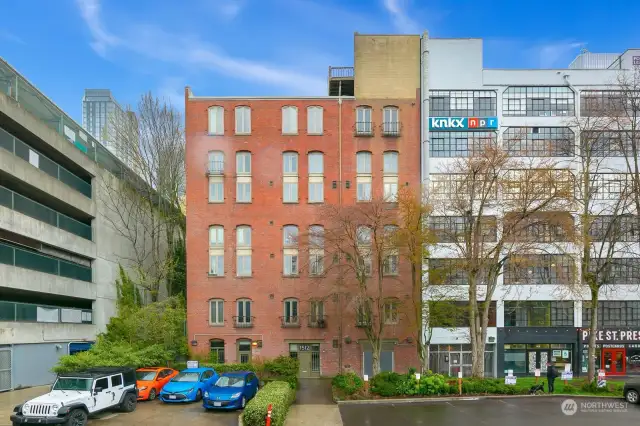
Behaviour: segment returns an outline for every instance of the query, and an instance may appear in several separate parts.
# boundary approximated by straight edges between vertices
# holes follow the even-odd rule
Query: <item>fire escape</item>
[[[354,96],[354,67],[329,67],[328,80],[329,96]]]

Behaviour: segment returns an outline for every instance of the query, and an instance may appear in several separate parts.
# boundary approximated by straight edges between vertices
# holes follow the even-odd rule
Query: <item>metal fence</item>
[[[2,243],[0,243],[0,264],[6,264],[18,267],[64,277],[88,282],[92,282],[92,268],[73,263],[25,249]]]

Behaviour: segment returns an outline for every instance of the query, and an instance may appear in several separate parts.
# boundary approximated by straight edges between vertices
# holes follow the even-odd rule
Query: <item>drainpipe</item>
[[[428,180],[429,174],[428,164],[429,158],[429,77],[429,59],[428,40],[429,38],[428,31],[424,31],[421,40],[421,63],[420,67],[421,75],[421,140],[420,149],[421,171],[421,185],[424,185],[425,180]]]
[[[342,81],[339,82],[338,109],[339,114],[338,119],[338,131],[339,153],[339,174],[338,178],[339,192],[339,207],[341,210],[343,198],[343,187],[342,164],[342,96],[341,98]],[[338,279],[338,293],[337,291],[338,303],[339,329],[338,328],[339,340],[338,344],[339,354],[339,373],[343,374],[343,327],[342,304],[342,299],[341,295],[342,287],[342,276],[340,272]],[[340,263],[340,253],[338,253],[339,258],[337,263]]]

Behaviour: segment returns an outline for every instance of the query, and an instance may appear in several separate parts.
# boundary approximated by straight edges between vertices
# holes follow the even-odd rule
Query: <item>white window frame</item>
[[[221,106],[211,106],[208,110],[208,135],[224,135],[224,108]]]
[[[224,325],[224,299],[210,299],[209,302],[209,324],[211,325],[220,326]],[[212,309],[214,302],[215,304],[215,321],[212,321],[212,316],[214,308]]]
[[[283,153],[283,175],[293,175],[297,176],[299,169],[299,156],[297,152],[288,151]]]
[[[398,165],[399,155],[397,151],[387,151],[383,153],[383,175],[398,175]],[[392,167],[388,167],[391,165]]]
[[[399,108],[395,106],[388,106],[383,108],[383,130],[385,134],[390,134],[394,135],[399,133]]]
[[[369,179],[357,177],[356,187],[357,191],[357,201],[362,202],[368,202],[372,201],[372,183],[370,177]]]
[[[299,199],[298,194],[298,183],[297,178],[289,178],[285,177],[283,184],[283,203],[298,203]],[[289,181],[289,179],[294,179],[294,181]]]
[[[213,225],[209,227],[209,247],[224,247],[224,227],[219,225]]]
[[[219,225],[212,225],[209,229],[209,275],[214,276],[224,276],[224,228]]]
[[[308,184],[308,203],[324,203],[324,186],[322,177],[310,177]]]
[[[242,324],[247,325],[252,324],[252,318],[253,308],[251,299],[244,298],[236,300],[236,324]],[[242,317],[240,314],[240,307],[242,304]],[[249,308],[249,315],[247,315],[247,305]],[[243,317],[243,321],[238,320]]]
[[[367,106],[361,106],[356,108],[356,134],[370,134],[373,132],[372,115],[372,108]]]
[[[284,106],[281,111],[282,117],[282,135],[298,135],[298,111],[297,107],[293,106]]]
[[[287,277],[292,277],[299,276],[300,272],[299,258],[298,249],[285,249],[283,259],[284,259],[283,266],[283,275]]]
[[[298,299],[292,298],[288,298],[283,301],[283,322],[286,324],[299,324],[300,320],[300,316],[299,303]],[[287,317],[286,310],[286,305],[289,305],[289,309],[290,313],[289,317]],[[294,311],[293,306],[295,306],[296,315],[291,315]],[[293,318],[295,320],[289,320]]]
[[[299,228],[295,225],[285,225],[283,228],[283,247],[298,247],[299,232]]]
[[[251,108],[248,106],[237,106],[235,109],[235,133],[238,135],[247,135],[251,134]]]
[[[383,305],[384,317],[384,324],[398,324],[398,308],[399,302],[394,300],[386,300]]]
[[[236,175],[251,175],[252,161],[251,152],[247,151],[237,151],[236,154]],[[248,163],[246,160],[248,157]]]
[[[323,175],[324,169],[324,154],[321,152],[315,151],[308,154],[308,172],[311,176],[312,174],[319,175]],[[319,163],[319,168],[318,170],[317,163]]]
[[[237,178],[236,185],[236,203],[252,203],[252,185],[251,178],[243,177],[241,176]]]
[[[210,174],[220,175],[224,173],[225,160],[224,156],[224,152],[220,151],[208,151],[208,170]]]
[[[307,134],[312,135],[323,135],[323,107],[319,106],[308,106],[307,109]]]
[[[209,176],[209,183],[208,187],[209,193],[209,203],[224,203],[224,181],[222,176]],[[218,188],[217,190],[214,188]]]
[[[372,172],[372,156],[371,152],[367,151],[360,151],[356,154],[357,170],[357,174],[361,175],[364,174],[370,175]]]

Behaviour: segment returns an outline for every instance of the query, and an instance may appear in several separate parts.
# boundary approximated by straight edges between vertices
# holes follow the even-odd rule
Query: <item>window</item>
[[[283,324],[299,324],[298,309],[298,300],[294,299],[286,299],[284,302],[284,309]]]
[[[510,127],[503,133],[504,148],[510,155],[528,157],[547,157],[574,156],[575,135],[572,130],[566,127]]]
[[[469,157],[480,153],[487,147],[492,146],[496,146],[497,137],[496,132],[486,131],[475,131],[471,132],[430,132],[430,151],[431,157],[445,158],[448,157]]]
[[[359,152],[356,154],[357,166],[357,201],[372,201],[372,190],[371,167],[371,152]]]
[[[220,299],[214,299],[209,301],[209,312],[210,310],[209,320],[210,324],[215,325],[224,325],[224,301]]]
[[[220,176],[209,176],[209,203],[220,203],[224,202],[224,189],[223,178]]]
[[[252,324],[252,319],[251,308],[252,302],[248,299],[241,299],[236,302],[237,313],[236,322],[235,320],[236,327],[246,327]]]
[[[237,269],[237,276],[243,277],[252,276],[252,260],[251,237],[251,226],[243,226],[236,227],[236,241],[237,239],[236,247]]]
[[[104,377],[106,378],[101,378],[95,381],[94,389],[102,389],[104,390],[109,388],[109,382],[108,377]]]
[[[497,115],[497,109],[496,105],[497,99],[497,95],[495,91],[462,91],[440,90],[432,90],[430,93],[431,100],[430,107],[430,115],[434,117],[491,117]]]
[[[503,191],[503,198],[509,200],[517,200],[523,197],[530,197],[533,190],[537,197],[551,197],[555,196],[565,198],[569,198],[573,193],[574,189],[574,177],[570,169],[529,169],[527,170],[509,170],[505,176],[501,186]]]
[[[237,358],[240,363],[251,363],[251,339],[237,339],[237,350],[238,354]]]
[[[431,175],[430,190],[431,197],[438,200],[451,200],[462,197],[467,200],[471,193],[474,194],[476,199],[493,200],[497,198],[497,183],[488,176],[467,174],[461,174],[435,173]]]
[[[321,276],[324,272],[324,228],[320,225],[312,225],[309,229],[309,274],[312,276]]]
[[[251,175],[251,152],[241,151],[236,153],[236,174],[241,175]]]
[[[356,108],[356,135],[369,136],[373,134],[372,111],[370,107],[361,106]]]
[[[358,273],[367,276],[372,276],[372,260],[371,251],[373,234],[372,229],[366,226],[359,226],[356,231],[358,255]]]
[[[123,383],[122,375],[118,374],[120,375],[117,375],[111,376],[111,385],[112,387],[121,386]]]
[[[640,301],[600,301],[598,304],[598,328],[619,327],[640,327]],[[590,323],[593,309],[591,301],[584,301],[582,311],[583,327],[587,327]]]
[[[394,151],[384,152],[384,175],[392,174],[398,174],[398,153]]]
[[[323,154],[318,152],[309,153],[308,160],[309,178],[308,187],[309,191],[308,198],[309,203],[320,203],[324,201],[323,186]]]
[[[593,157],[616,157],[633,156],[634,139],[640,139],[640,134],[635,133],[631,130],[623,131],[581,131],[581,144],[580,148],[585,154],[589,154]]]
[[[283,245],[284,267],[283,276],[296,276],[299,274],[298,251],[298,227],[294,225],[288,225],[283,228]]]
[[[283,155],[283,203],[298,203],[298,154],[294,152],[285,152]]]
[[[209,274],[213,276],[224,276],[224,230],[222,226],[213,226],[209,228],[210,244],[209,252],[210,262],[210,267]]]
[[[503,116],[551,117],[552,116],[574,116],[574,93],[568,86],[553,87],[549,87],[529,86],[531,87],[509,87],[503,93]]]
[[[209,162],[208,171],[210,175],[216,175],[223,174],[224,170],[224,153],[220,151],[210,151],[208,154],[208,158]]]
[[[637,284],[640,280],[640,258],[612,258],[608,259],[600,258],[601,259],[594,258],[590,263],[590,271],[598,275],[599,279],[609,285],[624,285]]]
[[[640,217],[631,215],[620,215],[616,216],[605,215],[593,217],[589,232],[590,237],[595,241],[630,242],[637,242],[640,238]]]
[[[398,324],[398,304],[399,304],[397,300],[389,300],[385,302],[383,307],[384,323],[387,324]]]
[[[395,252],[385,254],[383,266],[383,275],[388,276],[393,276],[398,275],[399,267],[399,255]]]
[[[633,185],[633,179],[631,174],[623,173],[599,173],[595,174],[591,174],[590,178],[591,192],[593,200],[618,200],[622,195],[631,193]]]
[[[383,135],[388,136],[399,136],[400,132],[399,113],[399,108],[391,106],[383,108]]]
[[[214,362],[219,363],[225,363],[224,348],[224,340],[212,339],[210,342],[210,348],[211,356]]]
[[[534,285],[549,284],[554,285],[565,284],[569,284],[573,282],[575,267],[573,259],[568,255],[522,255],[509,258],[505,263],[504,284],[525,284]]]
[[[323,108],[319,106],[311,106],[307,108],[307,133],[313,135],[321,135],[323,132]]]
[[[235,108],[235,134],[251,134],[251,111],[250,107],[246,106],[239,106]]]
[[[361,300],[357,307],[356,312],[356,325],[360,327],[365,327],[371,324],[372,311],[371,306],[371,300]]]
[[[314,300],[316,301],[310,301],[310,315],[309,317],[310,325],[320,325],[320,321],[324,321],[324,305],[323,301]]]
[[[438,301],[430,301],[428,307],[429,311],[433,313],[430,322],[430,327],[442,327],[446,328],[463,327],[470,327],[468,301],[460,301],[456,302],[448,300],[440,300]],[[496,302],[492,301],[489,305],[488,326],[492,327],[496,327]],[[483,310],[486,302],[478,302],[479,308]]]
[[[237,192],[236,197],[236,201],[239,203],[249,203],[252,201],[251,190],[251,182],[244,182],[239,179],[237,180],[236,187]]]
[[[479,225],[482,229],[481,230],[484,242],[497,242],[497,218],[494,216],[483,216],[479,222],[476,221],[477,216],[467,219],[461,216],[431,216],[429,219],[429,226],[438,238],[438,243],[451,243],[461,241],[465,236],[467,232],[473,232],[474,227]]]
[[[506,301],[504,304],[504,319],[505,327],[573,327],[574,323],[574,303],[571,301]]]
[[[464,260],[453,258],[431,258],[428,262],[428,275],[429,283],[435,285],[469,285],[469,277],[465,265]],[[481,277],[481,282],[485,282],[484,281]]]
[[[639,95],[630,92],[611,90],[600,91],[594,90],[582,90],[580,94],[581,98],[581,115],[585,117],[591,116],[596,117],[600,116],[605,117],[612,117],[629,115],[633,117],[637,116],[638,101],[640,100]]]
[[[384,152],[383,171],[383,193],[385,201],[390,202],[397,202],[398,186],[398,152]]]
[[[293,106],[286,106],[282,108],[282,131],[283,135],[294,135],[298,133],[298,114],[297,107]]]
[[[525,219],[521,219],[517,213],[506,213],[504,218],[505,240],[509,241],[526,242],[539,242],[544,243],[570,241],[569,236],[573,235],[574,221],[573,216],[568,212],[556,212],[535,212]]]
[[[213,106],[209,108],[209,135],[224,135],[224,108],[220,106]]]

